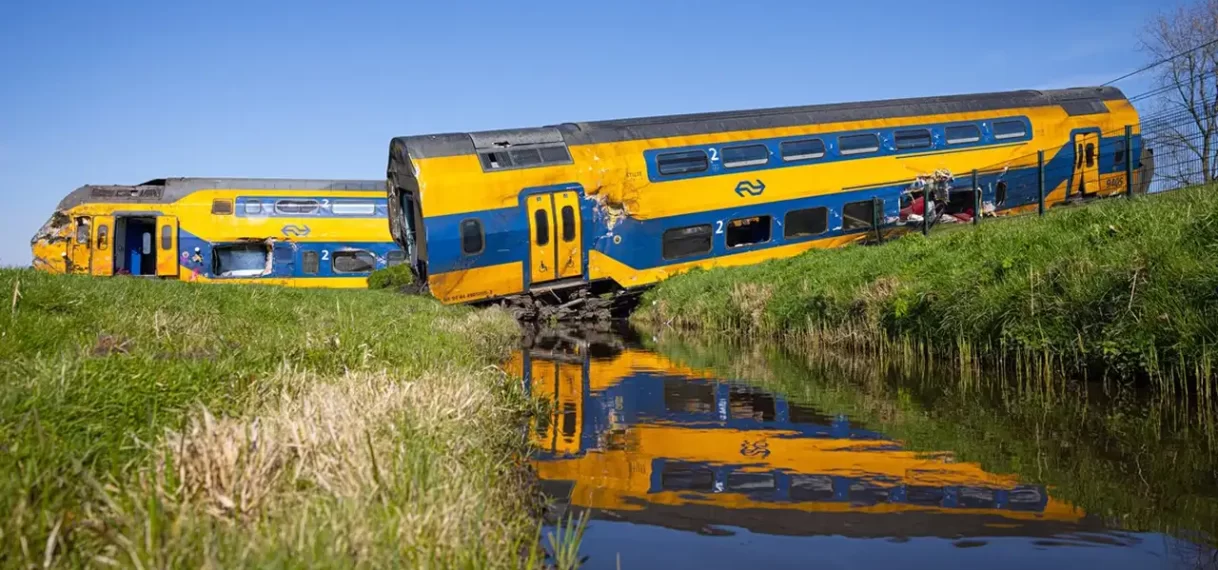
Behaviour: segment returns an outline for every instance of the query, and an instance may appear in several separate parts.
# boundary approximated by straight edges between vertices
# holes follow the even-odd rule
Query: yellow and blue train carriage
[[[35,267],[49,272],[87,274],[102,276],[124,274],[189,280],[322,287],[364,287],[371,271],[405,261],[405,254],[391,239],[385,223],[387,208],[383,181],[208,178],[155,179],[138,185],[85,185],[62,199],[51,218],[32,240]]]
[[[533,292],[603,284],[626,288],[649,284],[689,268],[748,264],[859,240],[878,229],[900,225],[912,182],[943,169],[958,176],[976,171],[981,200],[999,213],[1037,207],[1042,175],[1047,204],[1124,192],[1127,169],[1141,150],[1137,112],[1118,89],[1106,87],[951,96],[568,124],[540,128],[393,138],[387,169],[391,233],[435,296],[446,302],[468,302]],[[974,208],[971,175],[946,204],[948,213]],[[1038,168],[1038,151],[1044,151],[1045,165]]]

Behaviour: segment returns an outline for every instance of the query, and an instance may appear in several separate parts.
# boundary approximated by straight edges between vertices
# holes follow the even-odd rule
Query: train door
[[[93,238],[92,227],[92,217],[82,216],[74,218],[73,236],[68,243],[67,256],[67,265],[64,273],[72,273],[87,274],[91,272],[91,259]]]
[[[174,216],[158,216],[156,220],[157,247],[159,251],[156,257],[156,275],[164,277],[175,277],[179,276],[178,243],[178,219]]]
[[[1078,133],[1074,135],[1075,159],[1074,177],[1076,182],[1075,186],[1078,190],[1080,196],[1092,195],[1099,190],[1099,136],[1095,133]]]
[[[94,216],[92,220],[91,238],[92,246],[90,273],[99,276],[108,276],[113,274],[114,266],[113,239],[115,216]]]
[[[582,242],[578,193],[574,191],[557,192],[531,195],[527,200],[530,232],[530,282],[536,283],[583,276]]]
[[[530,394],[533,398],[545,400],[550,409],[549,418],[533,418],[533,444],[552,453],[575,455],[579,453],[582,434],[583,412],[583,368],[580,362],[567,362],[538,358],[529,358],[525,366],[526,372],[529,376]]]

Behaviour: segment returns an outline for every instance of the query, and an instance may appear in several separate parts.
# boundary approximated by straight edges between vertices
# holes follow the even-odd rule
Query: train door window
[[[873,227],[873,218],[875,211],[875,203],[871,200],[865,200],[845,204],[842,211],[843,223],[842,230],[847,231],[861,229],[865,229]]]
[[[231,200],[215,199],[212,203],[211,213],[215,215],[229,215],[233,213],[233,203]]]
[[[1095,166],[1096,158],[1096,149],[1094,143],[1088,142],[1085,149],[1086,165],[1089,168]]]
[[[896,131],[894,134],[895,147],[899,150],[922,149],[932,147],[932,141],[930,131],[926,129],[917,129],[915,130],[908,130]]]
[[[656,157],[659,174],[666,175],[673,175],[704,171],[708,169],[708,157],[703,150],[661,154]]]
[[[97,241],[96,248],[100,250],[106,250],[108,246],[109,228],[106,224],[100,224],[97,230]]]
[[[319,256],[318,252],[314,251],[304,251],[302,254],[302,272],[307,275],[317,275],[320,269]]]
[[[285,199],[276,201],[274,206],[276,213],[283,215],[300,215],[317,213],[320,208],[319,204],[316,200],[308,199]]]
[[[1007,195],[1007,183],[1004,181],[998,181],[995,187],[995,199],[997,204],[1001,205],[1005,203]]]
[[[79,244],[86,245],[89,243],[90,233],[89,218],[77,218],[76,235],[76,243]]]
[[[406,256],[405,251],[401,250],[394,250],[387,253],[386,258],[386,266],[391,267],[399,265],[405,262]]]
[[[213,247],[213,274],[220,277],[250,277],[261,276],[269,273],[271,256],[271,249],[266,243],[244,243],[221,245]]]
[[[1126,157],[1125,140],[1117,140],[1115,144],[1114,159],[1114,163],[1117,165],[1123,165]]]
[[[767,215],[731,220],[727,225],[725,238],[727,247],[731,248],[768,242],[771,236],[771,217]]]
[[[788,141],[780,144],[780,152],[784,161],[793,161],[814,159],[823,157],[825,154],[825,146],[822,140],[818,139],[805,139],[807,140]]]
[[[141,236],[142,240],[141,247],[141,255],[148,255],[152,253],[152,233],[148,231],[144,231]]]
[[[784,228],[784,237],[788,239],[800,237],[818,235],[826,232],[828,228],[828,209],[823,207],[810,208],[790,211],[785,215],[783,224]]]
[[[477,219],[470,218],[462,221],[460,225],[462,252],[467,255],[474,255],[482,252],[485,245],[484,235],[481,222]]]
[[[549,211],[544,209],[539,209],[534,212],[535,224],[535,245],[540,246],[546,246],[549,242]]]
[[[173,247],[173,238],[174,226],[168,224],[161,227],[161,249],[166,250],[171,250]]]
[[[243,210],[246,215],[258,215],[262,213],[262,205],[260,201],[256,200],[251,200],[244,203]]]
[[[877,135],[873,134],[860,134],[858,135],[847,135],[838,137],[839,152],[843,155],[851,155],[875,152],[879,150],[879,140]]]
[[[709,253],[712,249],[712,228],[710,224],[701,225],[670,229],[665,231],[662,237],[662,257],[667,260],[676,259]]]
[[[574,209],[571,205],[564,205],[561,210],[562,230],[562,242],[570,242],[575,239],[576,229],[576,225]]]
[[[374,202],[369,201],[343,200],[341,201],[335,201],[331,206],[331,211],[336,215],[344,215],[357,216],[361,215],[368,216],[375,214],[376,206]]]
[[[722,149],[722,158],[724,167],[731,168],[750,166],[763,165],[767,163],[769,159],[769,150],[765,145],[757,144],[756,145],[736,146],[727,146]]]
[[[512,150],[510,153],[512,162],[515,166],[526,167],[541,164],[542,160],[540,153],[536,148],[528,148],[530,149]]]
[[[343,274],[366,273],[373,271],[376,267],[376,258],[371,252],[363,250],[347,250],[334,252],[331,257],[332,267],[332,271],[337,274]]]
[[[998,140],[1002,140],[1016,138],[1021,138],[1026,136],[1026,129],[1025,124],[1021,121],[1013,120],[995,122],[993,126],[994,138]]]
[[[975,125],[970,124],[968,125],[955,125],[946,127],[945,132],[948,145],[972,143],[980,141],[981,137],[980,129]]]

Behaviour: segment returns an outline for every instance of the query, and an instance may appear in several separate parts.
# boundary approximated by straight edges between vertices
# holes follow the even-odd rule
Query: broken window
[[[661,154],[656,157],[659,174],[666,175],[672,175],[705,171],[708,167],[708,158],[703,150]]]
[[[308,199],[284,199],[276,201],[275,206],[276,213],[290,215],[313,214],[319,210],[320,206],[316,200]]]
[[[869,200],[848,203],[843,206],[842,217],[843,215],[843,231],[847,231],[859,229],[865,229],[873,227],[873,222],[876,203],[869,199]]]
[[[793,161],[820,158],[825,155],[825,146],[822,140],[818,139],[806,139],[808,140],[788,141],[780,144],[780,151],[784,161]]]
[[[271,249],[266,243],[245,243],[221,245],[213,247],[213,274],[220,277],[250,277],[259,276],[269,273]]]
[[[971,143],[980,141],[981,136],[979,128],[975,125],[959,125],[949,126],[945,129],[947,144],[960,144]]]
[[[386,266],[389,267],[399,265],[405,262],[406,258],[406,253],[402,250],[394,250],[387,253],[386,258]]]
[[[896,131],[894,134],[895,147],[899,150],[903,150],[929,148],[932,146],[932,141],[930,131],[926,129],[918,129],[914,130],[908,130]]]
[[[562,146],[557,146],[553,147],[544,147],[540,149],[542,160],[544,164],[565,163],[571,162],[571,158],[566,147]]]
[[[481,223],[478,219],[471,218],[462,221],[460,227],[462,250],[464,254],[471,255],[481,253],[484,248],[484,240],[483,231]]]
[[[994,138],[1000,140],[1015,138],[1020,138],[1026,136],[1026,128],[1023,121],[1013,120],[995,122],[993,126]]]
[[[729,222],[726,231],[726,247],[731,248],[767,242],[770,240],[771,228],[771,217],[767,215],[733,220]]]
[[[738,146],[730,146],[722,148],[722,157],[724,167],[731,168],[750,166],[763,165],[767,163],[769,158],[769,150],[765,145],[757,144],[756,145]]]
[[[528,149],[514,150],[510,152],[512,163],[518,166],[531,166],[539,164],[542,162],[541,156],[538,150],[533,147]]]
[[[542,147],[532,147],[508,150],[500,150],[488,152],[481,152],[479,156],[482,167],[486,171],[554,164],[567,164],[571,162],[571,157],[565,145],[560,144]]]
[[[879,150],[879,140],[877,135],[873,134],[860,134],[852,135],[840,136],[838,140],[839,150],[842,155],[850,155],[874,152]]]
[[[828,228],[828,209],[824,206],[790,211],[784,217],[784,237],[788,239],[800,237],[818,235],[826,232]]]
[[[342,251],[334,252],[332,256],[332,271],[339,274],[366,273],[375,270],[376,266],[376,258],[371,252],[363,250],[346,250]]]
[[[90,235],[89,218],[77,218],[76,237],[76,243],[84,245],[89,243]]]
[[[307,275],[315,275],[319,273],[320,266],[319,261],[319,254],[315,251],[306,251],[302,253],[302,272]]]
[[[667,260],[676,259],[708,253],[712,250],[712,229],[710,224],[701,225],[670,229],[665,231],[662,237],[662,257]]]
[[[500,151],[498,152],[487,152],[480,155],[484,170],[490,170],[508,168],[512,166],[511,159],[506,151]]]

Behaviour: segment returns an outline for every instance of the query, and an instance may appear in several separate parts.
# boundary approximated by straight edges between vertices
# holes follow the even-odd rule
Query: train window
[[[730,146],[722,148],[722,158],[724,167],[731,168],[748,166],[763,165],[767,163],[769,159],[769,150],[765,145],[757,144],[758,145],[736,146]]]
[[[1015,138],[1020,138],[1026,136],[1026,127],[1022,121],[1012,120],[995,122],[993,126],[994,138],[1000,140]]]
[[[214,247],[212,256],[213,274],[220,277],[252,277],[266,275],[270,270],[271,250],[265,243],[239,243],[237,244],[219,245]]]
[[[847,231],[859,229],[865,229],[873,227],[873,219],[876,203],[870,200],[853,202],[845,204],[842,211],[843,222],[842,231]]]
[[[90,236],[89,218],[77,218],[76,237],[76,244],[88,244]]]
[[[173,227],[170,225],[164,225],[161,229],[161,249],[166,250],[172,249],[173,245]]]
[[[995,192],[995,199],[998,205],[1002,205],[1006,202],[1007,192],[1007,183],[1004,181],[1000,181],[996,183]]]
[[[838,139],[839,150],[842,155],[850,155],[874,152],[879,150],[879,140],[877,135],[873,134],[862,134],[858,135],[852,135],[840,136]]]
[[[932,146],[932,141],[930,131],[926,129],[918,129],[914,130],[908,130],[896,131],[894,134],[895,147],[899,150],[904,150],[928,148]]]
[[[96,248],[99,250],[106,250],[108,245],[108,236],[109,232],[108,225],[104,224],[100,224],[97,229],[97,241]]]
[[[826,232],[828,228],[828,209],[823,207],[810,208],[790,211],[785,215],[783,224],[784,228],[784,237],[788,239],[800,237],[818,235]]]
[[[485,245],[484,235],[482,225],[479,219],[470,218],[461,221],[460,228],[462,252],[467,255],[474,255],[482,252]]]
[[[566,147],[560,146],[546,147],[540,149],[541,158],[543,163],[549,164],[570,162],[571,158]]]
[[[152,236],[151,232],[143,232],[141,236],[141,254],[147,255],[152,253]]]
[[[262,209],[262,205],[260,201],[256,200],[252,200],[244,203],[243,210],[246,215],[257,215],[261,214]]]
[[[314,214],[321,208],[317,200],[309,199],[282,199],[275,202],[274,209],[277,214],[286,215],[291,215]]]
[[[386,266],[391,267],[399,265],[405,262],[406,256],[405,251],[401,250],[392,250],[386,254]]]
[[[710,224],[701,225],[670,229],[665,231],[662,237],[662,257],[667,260],[676,259],[708,253],[712,250],[712,228]]]
[[[233,213],[233,202],[230,200],[215,199],[212,203],[211,213],[215,215],[229,215]]]
[[[497,152],[489,152],[480,154],[480,158],[483,164],[484,170],[493,170],[506,168],[510,168],[512,165],[511,159],[506,151],[501,151]]]
[[[767,215],[732,220],[728,223],[725,234],[726,246],[730,248],[768,242],[771,236],[771,217]]]
[[[371,215],[375,214],[376,206],[374,202],[368,201],[351,201],[335,201],[331,206],[331,211],[336,215]]]
[[[977,142],[981,139],[980,129],[975,125],[959,125],[949,126],[945,129],[947,144],[961,144]]]
[[[1086,166],[1090,168],[1095,166],[1095,162],[1096,157],[1095,146],[1093,143],[1087,143],[1085,152],[1086,158]]]
[[[576,225],[574,211],[573,207],[569,205],[565,205],[561,210],[562,232],[562,242],[570,242],[575,239],[576,229]]]
[[[704,171],[708,169],[708,158],[703,150],[690,151],[664,154],[657,155],[657,162],[659,173],[663,175],[672,175]]]
[[[808,139],[804,140],[790,141],[781,143],[780,148],[780,152],[784,161],[793,161],[820,158],[825,155],[825,144],[819,139]]]
[[[549,220],[550,218],[548,210],[540,209],[534,212],[535,235],[534,242],[536,246],[546,246],[549,242]]]
[[[319,261],[319,254],[315,251],[306,251],[302,253],[302,272],[307,275],[315,275],[319,273],[320,264]]]
[[[334,252],[331,257],[332,267],[332,272],[340,274],[365,273],[373,271],[376,267],[376,258],[371,252],[363,250],[347,250]]]
[[[516,166],[524,167],[537,165],[542,163],[542,159],[539,151],[535,148],[527,148],[529,149],[512,150],[510,153],[512,163]]]
[[[1114,156],[1115,160],[1114,161],[1116,165],[1123,165],[1125,160],[1126,153],[1125,150],[1125,140],[1117,140],[1116,142]]]

